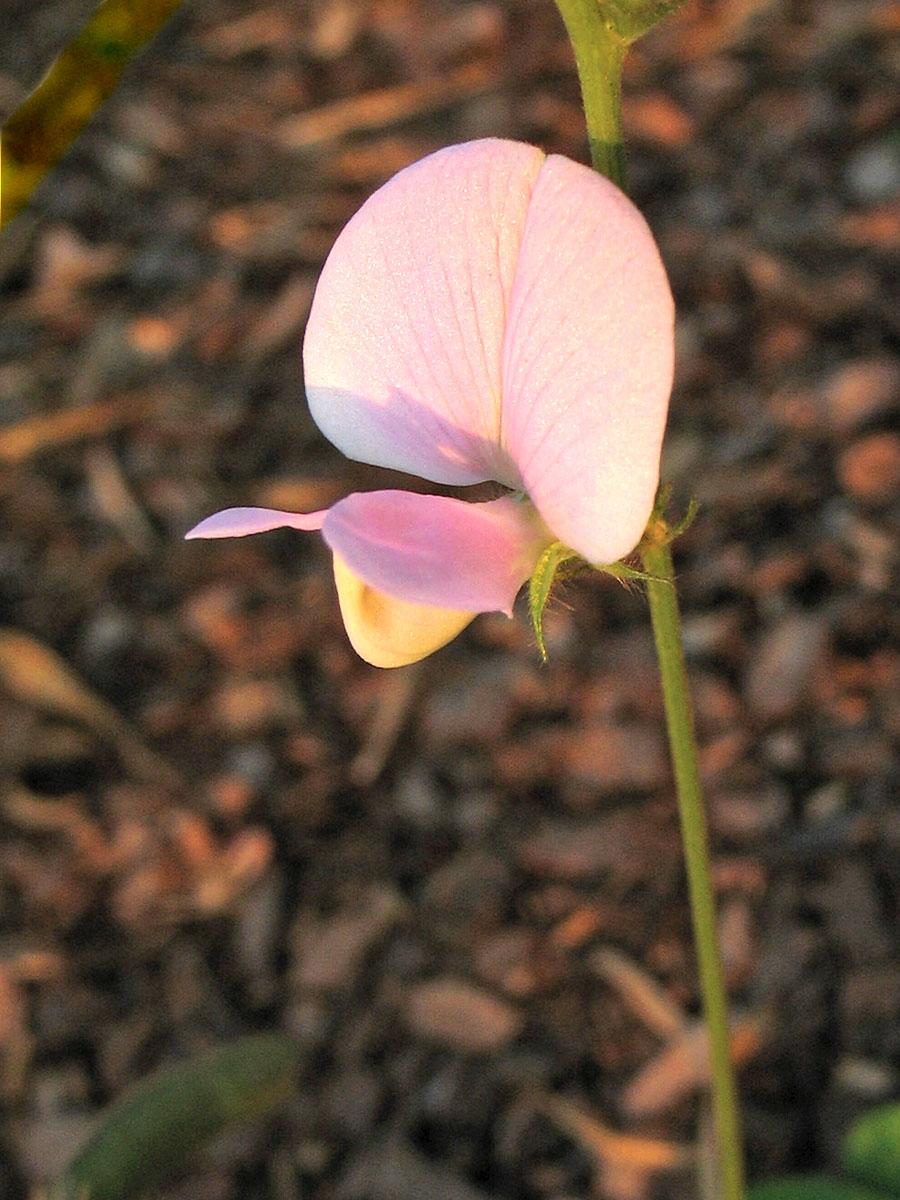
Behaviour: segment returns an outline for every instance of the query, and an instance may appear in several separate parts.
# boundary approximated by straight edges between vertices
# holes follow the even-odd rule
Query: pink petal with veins
[[[304,531],[313,531],[321,529],[328,510],[323,510],[307,514],[302,514],[256,507],[237,507],[220,511],[204,519],[184,535],[186,539],[211,539],[239,537],[286,527]]]
[[[555,536],[594,563],[612,563],[630,552],[640,540],[652,508],[658,483],[660,452],[672,382],[674,343],[674,309],[667,278],[653,237],[636,207],[604,177],[563,157],[551,156],[545,161],[531,195],[506,328],[503,358],[503,444],[518,466],[526,492]]]
[[[546,156],[537,148],[510,141],[487,139],[441,150],[401,171],[368,199],[337,239],[319,279],[303,344],[306,388],[312,416],[326,437],[352,459],[398,469],[438,482],[463,485],[493,479],[517,488],[518,475],[500,445],[501,359],[504,329],[532,188]]]
[[[510,614],[518,590],[530,575],[543,548],[553,540],[529,503],[506,497],[483,503],[472,503],[452,498],[391,490],[353,494],[331,507],[321,530],[326,541],[347,567],[370,587],[414,604],[472,612],[501,611]]]

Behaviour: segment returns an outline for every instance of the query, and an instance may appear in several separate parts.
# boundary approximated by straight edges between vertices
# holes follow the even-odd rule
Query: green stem
[[[682,644],[678,605],[668,531],[662,518],[652,523],[642,551],[654,635],[661,676],[669,741],[673,761],[704,1014],[710,1045],[712,1098],[723,1200],[741,1200],[744,1195],[744,1173],[739,1109],[731,1059],[726,997],[722,973],[714,897],[710,869],[706,818],[700,783],[692,709]]]
[[[722,974],[714,896],[710,871],[706,819],[699,778],[691,701],[682,647],[681,631],[670,546],[671,532],[658,512],[652,520],[641,549],[662,683],[669,741],[673,762],[704,1013],[710,1045],[711,1086],[722,1200],[744,1200],[744,1168],[737,1094],[731,1060],[726,997]],[[584,103],[593,167],[620,187],[625,188],[625,162],[621,107],[622,64],[629,44],[681,4],[682,0],[556,0],[573,46]]]
[[[612,22],[604,16],[596,0],[555,0],[573,46],[584,105],[592,163],[596,170],[625,190],[625,156],[622,130],[621,99],[622,66],[629,42],[617,32]]]

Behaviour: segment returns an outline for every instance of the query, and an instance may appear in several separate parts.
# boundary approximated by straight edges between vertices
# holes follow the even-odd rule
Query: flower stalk
[[[622,189],[626,190],[625,154],[622,128],[621,99],[622,66],[629,42],[619,34],[596,0],[556,0],[574,50],[585,113],[592,164],[594,168]]]
[[[574,50],[584,107],[593,168],[626,191],[626,171],[621,109],[621,86],[624,58],[630,44],[683,4],[686,0],[555,0]]]
[[[711,1092],[722,1200],[743,1200],[745,1192],[743,1154],[738,1101],[731,1056],[728,1017],[709,858],[707,823],[699,776],[692,706],[682,645],[681,628],[670,545],[680,529],[670,529],[663,515],[665,496],[662,492],[640,548],[662,685],[668,737],[673,764],[704,1015],[710,1044]],[[682,0],[556,0],[573,46],[583,98],[593,167],[624,190],[626,176],[621,104],[622,69],[628,45],[679,6]]]
[[[663,517],[654,515],[641,550],[651,619],[660,671],[669,743],[672,757],[705,1022],[709,1038],[712,1099],[722,1200],[741,1200],[744,1195],[744,1173],[739,1110],[730,1049],[726,994],[724,985],[709,857],[707,824],[700,782],[691,701],[682,644],[679,612],[671,551],[671,534]]]

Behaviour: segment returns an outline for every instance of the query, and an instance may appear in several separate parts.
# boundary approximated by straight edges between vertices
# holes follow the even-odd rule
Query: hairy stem
[[[574,50],[585,112],[592,163],[596,170],[625,190],[625,155],[622,131],[621,98],[622,69],[628,41],[618,33],[612,21],[604,15],[597,0],[556,0]]]
[[[670,547],[671,533],[660,512],[654,515],[641,549],[663,691],[669,741],[674,769],[701,991],[710,1047],[712,1099],[722,1200],[744,1200],[744,1166],[737,1094],[731,1060],[726,997],[722,974],[714,895],[710,871],[706,817],[700,785],[692,709],[682,646],[681,629]],[[681,0],[556,0],[573,46],[584,104],[593,167],[624,190],[626,177],[621,105],[622,68],[628,45],[680,5]]]
[[[707,824],[699,776],[693,716],[682,645],[680,620],[668,531],[661,518],[642,548],[643,567],[649,577],[647,590],[662,685],[669,742],[673,763],[704,1014],[710,1046],[712,1102],[723,1200],[742,1200],[744,1193],[744,1172],[739,1110],[731,1056],[727,1012],[709,857]]]

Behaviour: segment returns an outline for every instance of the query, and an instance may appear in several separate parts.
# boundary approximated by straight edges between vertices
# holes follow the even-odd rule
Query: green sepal
[[[699,510],[699,506],[696,500],[692,497],[688,502],[688,506],[683,517],[670,529],[670,539],[674,539],[684,533],[692,524]]]
[[[529,606],[536,639],[542,661],[546,662],[547,656],[542,623],[544,610],[556,574],[561,565],[578,556],[576,552],[565,546],[560,542],[555,542],[546,548],[539,558],[531,577],[529,585]]]
[[[612,564],[596,565],[597,570],[614,578],[626,581],[636,581],[643,582],[658,581],[657,577],[620,561]]]

